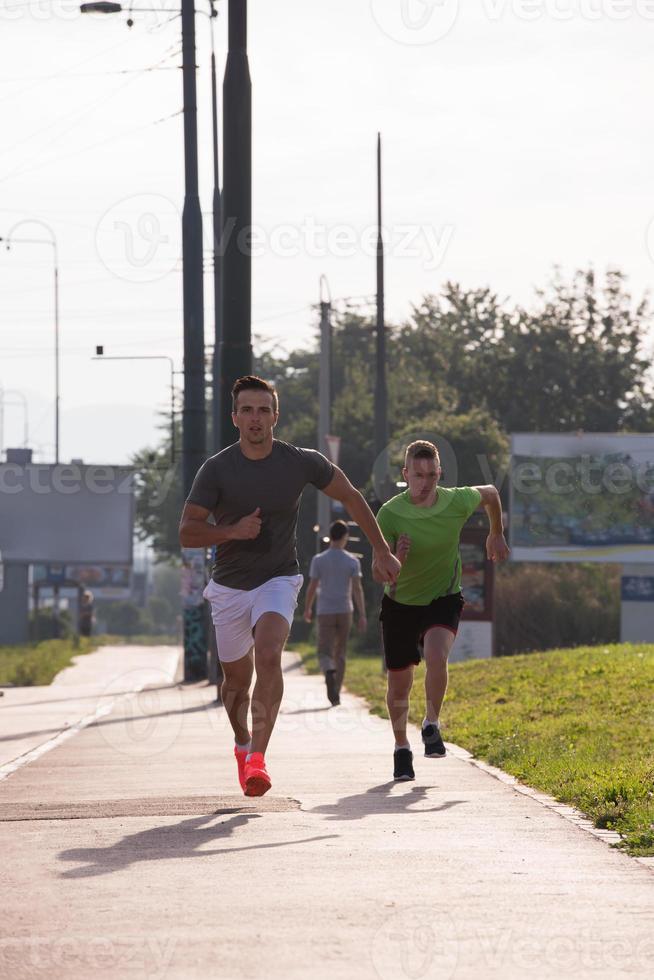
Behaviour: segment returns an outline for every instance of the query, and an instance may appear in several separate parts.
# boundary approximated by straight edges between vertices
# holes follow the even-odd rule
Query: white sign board
[[[491,658],[493,653],[493,623],[488,621],[471,621],[462,620],[459,624],[457,636],[449,656],[449,662],[459,662],[474,659],[484,659]]]
[[[127,467],[31,464],[26,466],[8,463],[0,465],[0,547],[5,561],[22,563],[77,562],[88,564],[131,564],[134,515],[133,470]]]
[[[511,438],[511,484],[510,529],[511,559],[519,561],[583,561],[654,564],[654,435],[583,433],[579,434],[514,434]]]

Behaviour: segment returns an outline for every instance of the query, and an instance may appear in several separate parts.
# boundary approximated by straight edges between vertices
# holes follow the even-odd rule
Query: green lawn
[[[523,782],[583,811],[599,827],[617,830],[623,837],[622,846],[632,855],[654,855],[654,645],[624,644],[553,651],[452,665],[443,716],[444,738],[465,748],[475,756],[505,770]],[[346,687],[367,700],[373,712],[386,718],[385,685],[379,658],[354,655],[348,660]],[[424,712],[423,667],[417,671],[410,719],[419,726]],[[296,646],[309,670],[317,669],[314,650],[308,643]]]
[[[57,673],[69,665],[73,657],[94,651],[100,646],[110,644],[114,645],[136,644],[141,645],[174,644],[178,641],[171,637],[141,636],[131,638],[101,635],[90,638],[81,638],[76,646],[73,640],[50,640],[39,643],[13,646],[0,646],[0,685],[29,686],[50,684]]]

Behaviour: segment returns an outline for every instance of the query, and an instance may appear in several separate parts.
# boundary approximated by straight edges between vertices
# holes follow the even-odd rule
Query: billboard
[[[577,434],[514,434],[511,438],[511,474],[510,541],[513,561],[586,561],[654,564],[654,435],[581,433]]]
[[[96,599],[107,600],[130,599],[132,592],[132,569],[130,565],[84,565],[47,563],[33,565],[32,583],[47,586],[73,586],[91,590]]]
[[[0,465],[0,550],[5,561],[24,563],[80,563],[90,565],[131,564],[134,515],[133,470],[127,467],[36,464],[23,465],[7,463]]]

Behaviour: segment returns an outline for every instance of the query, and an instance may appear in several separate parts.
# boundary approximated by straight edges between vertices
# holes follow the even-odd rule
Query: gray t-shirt
[[[342,548],[330,548],[313,557],[310,568],[310,578],[319,580],[316,610],[318,615],[353,612],[352,596],[352,579],[361,576],[360,560]]]
[[[324,456],[315,450],[300,448],[274,439],[272,451],[267,457],[257,460],[246,458],[237,442],[207,460],[197,473],[187,501],[210,510],[218,526],[234,524],[260,507],[262,525],[258,537],[251,540],[227,541],[217,546],[212,578],[218,584],[236,589],[250,590],[277,576],[299,574],[296,547],[296,527],[302,491],[308,483],[322,490],[333,478],[334,467]]]

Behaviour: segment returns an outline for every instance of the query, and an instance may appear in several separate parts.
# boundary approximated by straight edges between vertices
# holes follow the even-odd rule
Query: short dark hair
[[[440,459],[437,447],[432,443],[426,440],[417,440],[408,445],[405,454],[405,467],[408,467],[409,459],[434,459],[436,463],[440,467]]]
[[[329,532],[330,538],[334,542],[342,540],[349,532],[348,524],[341,520],[336,520],[331,524]]]
[[[237,410],[237,402],[238,394],[245,390],[259,390],[264,391],[271,395],[273,400],[273,410],[278,413],[278,396],[276,390],[272,384],[257,376],[248,375],[237,379],[232,388],[232,410],[235,414]]]

